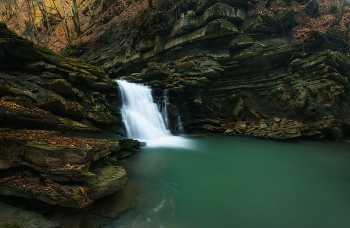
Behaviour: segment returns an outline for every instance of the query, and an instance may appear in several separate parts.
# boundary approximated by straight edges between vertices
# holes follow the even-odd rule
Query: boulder
[[[318,14],[319,8],[318,1],[316,0],[312,0],[310,1],[305,5],[304,9],[307,14],[313,17],[314,17]]]
[[[44,110],[49,111],[53,113],[57,113],[61,114],[65,113],[66,108],[65,106],[66,102],[64,98],[56,94],[52,93],[50,94],[44,94],[44,96],[40,97],[38,103],[38,107]]]
[[[123,167],[111,165],[101,165],[101,166],[95,169],[91,170],[91,172],[95,173],[98,177],[98,184],[87,187],[87,190],[89,194],[89,198],[93,200],[98,199],[111,194],[115,192],[124,188],[127,182],[127,179],[126,172]]]
[[[164,69],[160,63],[151,62],[149,63],[148,64],[148,68],[144,69],[141,74],[140,76],[146,81],[158,79],[161,79],[168,75],[166,69]]]
[[[69,95],[76,95],[77,93],[77,92],[70,83],[63,79],[54,79],[49,82],[44,83],[44,86],[50,90],[58,94]]]
[[[111,123],[120,121],[120,119],[118,119],[110,113],[107,109],[105,105],[101,105],[101,106],[93,108],[93,109],[88,111],[87,113],[87,117],[98,123],[105,124],[109,124]]]
[[[84,109],[79,103],[75,102],[66,102],[65,107],[65,113],[68,115],[79,117],[84,117],[85,114]]]

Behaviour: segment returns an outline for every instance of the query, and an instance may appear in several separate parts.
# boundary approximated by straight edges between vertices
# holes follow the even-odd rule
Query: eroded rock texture
[[[93,54],[86,53],[82,58],[94,64],[102,65],[104,70],[108,71],[110,76],[138,83],[144,83],[155,89],[155,95],[159,94],[157,89],[168,89],[170,93],[170,100],[181,116],[185,130],[205,129],[210,131],[223,132],[230,128],[229,123],[239,121],[253,121],[257,126],[263,119],[270,128],[274,123],[274,117],[291,121],[298,121],[303,124],[313,123],[326,117],[334,120],[326,129],[338,126],[348,127],[349,115],[349,72],[350,66],[348,57],[332,48],[329,41],[323,38],[310,42],[300,43],[290,37],[291,30],[298,24],[292,9],[287,11],[276,19],[249,9],[246,1],[213,1],[205,0],[196,2],[186,1],[168,14],[154,14],[158,21],[151,24],[146,22],[143,30],[113,42]],[[208,119],[221,121],[218,125],[212,125]],[[275,132],[282,126],[275,126]],[[241,131],[234,131],[238,134],[245,134]],[[289,138],[273,136],[270,138]],[[176,122],[173,117],[172,124]]]

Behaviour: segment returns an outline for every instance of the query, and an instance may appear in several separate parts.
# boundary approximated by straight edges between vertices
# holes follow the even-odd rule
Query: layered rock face
[[[129,139],[116,139],[116,134],[103,134],[103,129],[114,130],[114,133],[123,134],[117,96],[117,88],[113,81],[106,78],[105,73],[99,68],[85,63],[77,59],[65,58],[30,42],[18,36],[8,29],[5,24],[0,23],[0,154],[0,195],[8,195],[22,197],[64,207],[83,208],[91,204],[96,200],[125,188],[127,181],[126,171],[118,165],[117,160],[138,152],[139,142]],[[87,135],[86,138],[74,137],[70,134]],[[97,137],[101,139],[92,139]]]
[[[2,103],[0,109],[0,124],[5,127],[36,129],[80,131],[87,131],[96,132],[99,130],[90,126],[93,125],[96,127],[105,129],[115,125],[117,130],[121,128],[121,116],[118,109],[117,89],[113,81],[107,79],[105,73],[98,67],[83,63],[82,61],[77,59],[65,58],[41,47],[35,46],[29,41],[19,37],[7,28],[5,24],[0,24],[0,43],[1,62],[0,69],[2,77],[0,79],[0,95],[2,98]],[[15,102],[19,107],[15,107],[9,105],[5,102]],[[35,112],[31,111],[34,108],[44,110],[50,113],[39,111]]]
[[[337,126],[348,128],[350,106],[349,99],[349,72],[350,66],[348,56],[333,50],[325,40],[317,40],[313,43],[302,44],[288,38],[288,33],[297,23],[292,9],[275,19],[251,13],[245,7],[246,1],[217,1],[203,0],[196,2],[188,1],[166,15],[157,14],[152,17],[158,17],[158,23],[144,25],[145,29],[136,36],[126,37],[118,43],[113,43],[109,52],[115,54],[107,54],[102,50],[94,55],[87,54],[81,57],[95,64],[100,64],[111,76],[138,83],[145,83],[155,89],[157,96],[157,89],[168,89],[173,107],[169,108],[173,124],[176,116],[181,115],[185,130],[206,130],[233,134],[246,135],[254,130],[267,131],[263,134],[252,134],[257,137],[274,138],[281,138],[299,137],[303,135],[321,136]],[[279,136],[273,132],[293,125],[305,130],[298,130],[296,135]],[[324,118],[330,120],[330,124],[318,127],[317,121],[324,121]],[[234,127],[246,123],[247,128],[238,130]],[[284,123],[296,121],[296,124],[281,124],[282,119]],[[315,123],[312,128],[307,124]]]
[[[22,139],[14,138],[22,133],[18,132],[11,136],[1,136],[0,141],[2,145],[0,149],[0,170],[2,170],[0,178],[0,195],[12,195],[42,201],[47,203],[66,207],[79,208],[86,207],[98,199],[111,194],[123,188],[127,182],[126,172],[123,168],[117,165],[117,159],[124,156],[122,152],[132,153],[139,147],[139,143],[130,139],[116,139],[102,140],[80,139],[80,142],[73,142],[72,145],[58,145],[42,142],[39,139],[32,142]],[[58,135],[57,141],[70,139],[64,137],[60,138],[57,132],[35,132],[25,131],[39,138],[49,138]],[[11,176],[10,174],[14,172],[16,167],[23,167],[24,173]],[[83,189],[88,195],[88,199],[84,198]],[[81,147],[80,143],[87,144]]]

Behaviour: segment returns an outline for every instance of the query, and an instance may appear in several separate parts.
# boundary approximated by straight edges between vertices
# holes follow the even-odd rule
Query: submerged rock
[[[28,211],[13,207],[0,202],[0,227],[9,228],[13,227],[40,228],[56,228],[60,227],[59,224],[49,220],[43,216],[31,211]]]

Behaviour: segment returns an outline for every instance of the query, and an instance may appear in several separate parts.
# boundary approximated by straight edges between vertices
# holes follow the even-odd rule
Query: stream
[[[258,139],[227,136],[206,136],[198,137],[179,138],[184,141],[187,147],[143,147],[141,153],[125,160],[122,165],[128,172],[128,179],[132,182],[137,184],[135,207],[123,213],[111,223],[102,227],[140,227],[144,228],[151,227],[187,228],[203,227],[274,228],[288,227],[309,228],[350,228],[350,161],[349,144],[339,142],[298,140],[285,142]]]

